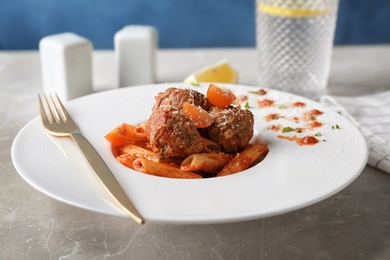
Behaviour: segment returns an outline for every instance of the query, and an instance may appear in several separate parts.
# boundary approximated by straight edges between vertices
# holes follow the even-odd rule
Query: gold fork
[[[41,115],[43,126],[50,135],[64,137],[64,136],[71,137],[81,151],[89,165],[92,169],[100,182],[116,203],[121,209],[125,213],[136,222],[139,224],[143,224],[143,219],[120,185],[102,158],[91,144],[81,133],[78,127],[69,114],[56,94],[47,94],[42,97],[38,94]]]

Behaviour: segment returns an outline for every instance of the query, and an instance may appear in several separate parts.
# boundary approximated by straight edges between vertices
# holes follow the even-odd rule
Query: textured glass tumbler
[[[334,36],[338,5],[338,0],[257,0],[256,5],[256,36],[259,68],[259,82],[261,87],[276,89],[304,96],[316,100],[325,93],[328,82],[331,56]]]

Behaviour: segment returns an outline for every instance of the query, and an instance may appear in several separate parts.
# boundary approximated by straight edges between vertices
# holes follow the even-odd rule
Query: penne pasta
[[[147,140],[146,135],[145,133],[137,133],[136,130],[137,126],[132,125],[124,123],[122,123],[122,124],[118,126],[105,135],[105,137],[112,145],[116,145],[116,146],[124,144],[130,142],[141,141],[145,141]]]
[[[222,153],[203,153],[201,154],[192,154],[186,157],[181,164],[180,169],[184,171],[201,171],[211,173],[215,173],[221,169],[229,162],[233,155]]]
[[[138,146],[133,144],[128,144],[121,146],[119,149],[121,153],[126,154],[132,155],[138,158],[143,158],[156,162],[160,162],[160,160],[159,156],[155,153],[149,150]]]
[[[182,178],[187,179],[202,178],[202,176],[192,172],[183,171],[176,167],[170,164],[161,163],[153,162],[155,161],[150,161],[144,158],[138,158],[133,162],[133,166],[135,170],[145,173],[162,177],[175,178]]]
[[[206,153],[217,152],[221,152],[221,147],[215,142],[207,138],[202,137],[201,140],[203,145],[203,149],[202,152]]]
[[[119,162],[125,166],[130,168],[134,170],[133,163],[137,158],[138,157],[128,154],[123,154],[116,157],[116,158]]]
[[[145,124],[146,126],[147,121],[144,122],[135,126],[134,132],[137,136],[142,137],[147,138],[146,135]]]
[[[251,166],[251,164],[258,160],[261,156],[265,155],[268,151],[268,146],[264,144],[257,144],[255,145],[249,145],[241,152],[236,154],[236,156],[223,168],[222,169],[217,175],[218,177],[236,173],[244,170]]]

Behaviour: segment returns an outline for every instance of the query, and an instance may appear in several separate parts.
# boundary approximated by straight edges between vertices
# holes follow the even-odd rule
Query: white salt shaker
[[[80,36],[73,33],[62,33],[60,34],[48,36],[42,39],[39,44],[44,92],[57,93],[60,98],[65,101],[69,100],[92,93],[93,89],[92,74],[92,51],[93,47],[90,41]]]
[[[157,30],[153,27],[149,26],[132,25],[130,26],[126,26],[115,34],[114,40],[115,54],[119,87],[123,87],[135,85],[150,84],[155,82],[155,59],[158,40]]]

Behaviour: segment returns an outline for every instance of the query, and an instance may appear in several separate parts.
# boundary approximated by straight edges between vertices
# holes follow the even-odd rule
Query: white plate
[[[146,221],[154,221],[166,223],[184,223],[191,224],[232,222],[262,218],[293,211],[320,201],[340,191],[356,179],[366,165],[368,154],[366,143],[360,131],[344,117],[320,104],[307,99],[282,92],[271,90],[264,96],[249,94],[249,104],[255,116],[255,140],[264,140],[268,142],[270,151],[265,159],[259,164],[243,172],[225,177],[194,180],[186,180],[157,177],[133,171],[119,164],[113,156],[108,142],[104,139],[104,135],[118,125],[124,122],[135,124],[146,120],[150,114],[155,95],[170,86],[193,88],[205,93],[208,84],[197,87],[176,83],[123,88],[82,97],[66,103],[66,107],[85,135],[96,148],[113,172]],[[97,212],[118,216],[124,216],[104,191],[84,161],[76,147],[69,138],[58,138],[47,135],[40,123],[40,118],[36,117],[21,130],[14,141],[12,149],[12,160],[19,174],[31,185],[48,196],[72,205]],[[270,124],[295,127],[304,125],[303,120],[298,123],[290,119],[312,109],[318,109],[325,113],[317,118],[325,125],[319,128],[301,133],[284,133],[268,130]],[[301,135],[320,133],[318,144],[311,146],[300,146],[295,142],[277,138],[281,134],[286,136]],[[248,95],[248,90],[256,90],[260,88],[235,85],[223,85],[232,89],[238,95],[243,94]],[[274,106],[260,109],[256,107],[257,101],[265,98],[275,100]],[[268,123],[264,117],[271,113],[279,113],[285,117]],[[306,103],[306,108],[284,108],[297,100]]]

